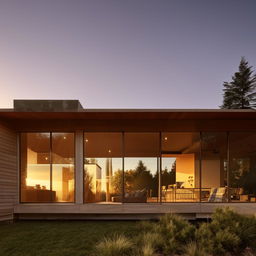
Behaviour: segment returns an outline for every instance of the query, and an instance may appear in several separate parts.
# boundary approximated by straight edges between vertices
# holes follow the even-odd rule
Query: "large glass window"
[[[124,167],[125,171],[124,202],[127,203],[139,203],[154,202],[158,202],[159,198],[158,193],[159,188],[158,186],[159,182],[158,175],[159,151],[159,133],[124,133],[125,152]]]
[[[199,191],[200,193],[200,176],[199,172],[200,160],[200,133],[162,133],[162,165],[161,181],[162,191],[162,202],[194,202],[200,200]]]
[[[21,133],[21,140],[21,202],[74,202],[74,135],[71,133]]]
[[[55,200],[59,202],[70,202],[74,201],[74,133],[53,133],[52,136],[52,190],[56,192]]]
[[[84,134],[84,202],[89,203],[121,203],[122,201],[123,176],[122,141],[122,133],[88,133],[90,132]]]
[[[229,136],[230,154],[229,180],[229,187],[230,189],[229,194],[231,202],[256,202],[256,133],[245,132],[241,133],[233,133],[231,132]]]
[[[202,149],[201,165],[202,169],[201,173],[201,192],[201,200],[204,202],[228,202],[227,175],[227,133],[223,133],[203,132],[201,137]]]

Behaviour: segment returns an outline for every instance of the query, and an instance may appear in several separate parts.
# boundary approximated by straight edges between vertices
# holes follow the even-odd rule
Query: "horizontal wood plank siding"
[[[13,219],[14,206],[18,203],[18,185],[17,162],[17,137],[16,133],[11,130],[0,123],[0,221],[5,221]]]

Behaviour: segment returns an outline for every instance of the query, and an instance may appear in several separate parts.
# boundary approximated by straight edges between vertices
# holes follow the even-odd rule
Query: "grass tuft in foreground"
[[[116,235],[112,238],[105,238],[100,242],[97,244],[96,249],[96,255],[107,256],[122,256],[129,255],[132,249],[132,242],[128,238],[123,235]]]

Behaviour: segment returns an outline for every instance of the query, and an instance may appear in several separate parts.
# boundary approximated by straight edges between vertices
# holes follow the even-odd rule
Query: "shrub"
[[[164,251],[168,254],[181,253],[183,250],[184,244],[185,244],[195,239],[195,227],[186,220],[184,219],[180,216],[171,214],[167,214],[160,219],[159,224],[159,231],[162,235],[165,240]]]
[[[144,233],[140,236],[139,237],[140,242],[139,242],[142,246],[145,245],[150,245],[153,249],[157,250],[161,250],[161,249],[164,245],[164,240],[161,234],[159,233],[151,232],[148,232]]]
[[[122,256],[129,255],[132,249],[132,242],[126,237],[122,235],[117,235],[112,238],[104,238],[104,240],[100,242],[96,245],[96,252],[101,256]]]
[[[245,248],[249,247],[254,248],[256,240],[256,218],[247,216],[241,215],[235,212],[228,208],[222,209],[217,209],[212,216],[212,222],[202,224],[196,232],[196,238],[199,244],[204,247],[206,251],[215,255],[222,255],[226,252],[235,253],[240,254]]]
[[[256,247],[256,217],[252,216],[245,216],[237,213],[228,208],[217,209],[212,216],[212,221],[208,223],[202,223],[197,228],[181,217],[173,214],[168,214],[160,218],[160,222],[150,222],[146,221],[139,223],[141,232],[133,240],[137,246],[133,248],[130,240],[123,236],[117,236],[111,239],[106,238],[100,243],[96,247],[99,256],[105,256],[146,256],[162,255],[166,255],[203,256],[237,255],[252,256]]]

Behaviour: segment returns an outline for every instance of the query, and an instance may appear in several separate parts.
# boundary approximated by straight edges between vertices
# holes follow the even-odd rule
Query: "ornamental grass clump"
[[[104,240],[100,242],[96,245],[96,251],[97,255],[104,256],[126,256],[131,255],[132,248],[133,244],[128,238],[123,235],[116,235],[112,238],[104,238]]]
[[[140,255],[144,256],[149,255],[147,256],[153,255],[156,253],[157,253],[161,252],[165,242],[161,234],[160,233],[156,233],[154,230],[148,231],[149,230],[145,231],[147,232],[141,233],[135,238],[137,247],[137,254]]]
[[[228,208],[222,209],[217,209],[212,216],[212,221],[209,223],[204,223],[200,225],[196,232],[196,239],[199,244],[210,254],[215,255],[225,255],[227,252],[233,254],[237,255],[241,255],[243,251],[247,248],[255,249],[256,243],[256,218],[252,216],[247,216],[241,215],[235,212]]]
[[[155,250],[152,245],[151,243],[145,243],[143,246],[142,244],[141,251],[138,255],[145,256],[154,256],[155,254]]]
[[[189,243],[184,246],[184,252],[183,256],[208,256],[204,250],[204,249],[199,246],[198,245],[195,241]]]

